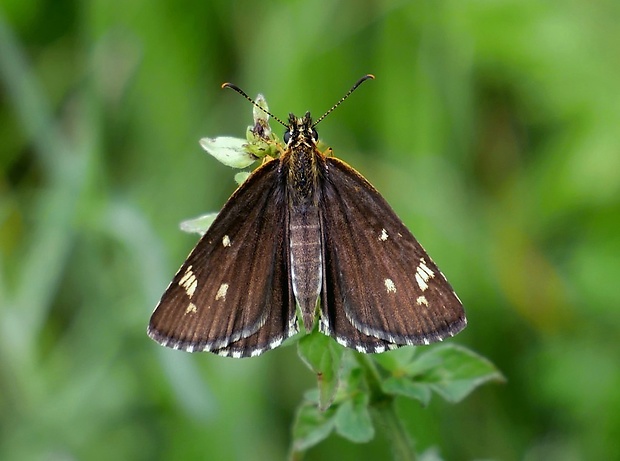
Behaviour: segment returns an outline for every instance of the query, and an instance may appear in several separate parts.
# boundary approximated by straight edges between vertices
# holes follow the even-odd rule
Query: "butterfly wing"
[[[320,188],[322,196],[320,209],[324,252],[324,274],[320,326],[322,332],[336,338],[340,343],[363,352],[381,352],[386,349],[408,344],[428,344],[454,335],[465,327],[466,321],[462,304],[443,275],[422,247],[379,193],[358,173],[342,161],[329,156],[326,160]]]
[[[285,201],[285,183],[277,159],[260,166],[232,195],[213,223],[186,260],[163,295],[151,318],[148,331],[150,337],[165,346],[188,351],[207,351],[235,357],[254,356],[278,346],[283,340],[297,332],[294,296],[289,282],[288,217]]]

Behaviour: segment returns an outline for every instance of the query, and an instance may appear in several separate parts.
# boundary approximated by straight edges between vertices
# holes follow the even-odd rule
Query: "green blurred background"
[[[0,460],[274,460],[286,458],[295,408],[316,378],[298,360],[295,347],[284,347],[254,359],[237,360],[166,350],[146,337],[148,317],[170,279],[198,238],[178,231],[179,221],[220,208],[234,188],[233,173],[199,149],[200,136],[244,135],[253,108],[239,96],[218,86],[231,80],[252,95],[263,92],[273,112],[281,117],[311,109],[316,117],[338,100],[359,76],[371,71],[378,79],[367,84],[320,125],[320,136],[339,156],[362,172],[384,195],[446,273],[466,306],[470,326],[452,342],[464,344],[494,361],[508,381],[483,387],[455,407],[435,398],[428,409],[404,400],[398,404],[420,451],[435,445],[446,460],[620,460],[620,100],[620,4],[617,0],[409,1],[279,1],[1,0],[0,15]],[[355,445],[334,436],[307,454],[307,460],[387,459],[389,447],[381,434],[370,445]]]

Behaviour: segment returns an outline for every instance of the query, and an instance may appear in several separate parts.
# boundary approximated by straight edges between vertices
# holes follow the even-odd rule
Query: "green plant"
[[[504,378],[492,363],[468,349],[450,344],[445,344],[428,348],[416,347],[407,347],[375,355],[366,355],[342,347],[326,336],[314,332],[299,339],[298,353],[311,370],[317,374],[318,388],[306,393],[303,403],[299,406],[293,432],[293,442],[291,459],[300,459],[304,451],[319,443],[333,432],[353,442],[362,443],[370,441],[375,436],[375,426],[382,427],[391,444],[394,459],[400,461],[418,459],[411,439],[397,413],[395,403],[396,398],[401,397],[417,400],[423,405],[429,404],[433,392],[448,402],[457,404],[479,386],[490,381],[500,381]]]

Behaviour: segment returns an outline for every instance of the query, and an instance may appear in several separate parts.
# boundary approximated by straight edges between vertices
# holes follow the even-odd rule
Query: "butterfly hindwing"
[[[326,161],[319,188],[321,192],[321,218],[324,254],[324,282],[321,311],[321,329],[342,343],[365,352],[381,352],[387,348],[408,344],[427,344],[452,336],[465,327],[466,322],[462,304],[443,275],[421,246],[383,198],[362,176],[342,161],[329,156]]]
[[[347,317],[343,309],[343,302],[351,288],[342,282],[339,274],[337,256],[334,250],[333,241],[326,235],[323,263],[323,272],[324,276],[321,297],[321,306],[319,324],[319,328],[321,332],[336,339],[341,345],[355,349],[361,352],[382,352],[395,346],[389,342],[363,333],[355,327]]]
[[[289,263],[287,214],[285,200],[285,184],[277,159],[260,166],[233,194],[208,230],[186,260],[163,295],[151,318],[148,332],[153,339],[169,347],[191,351],[208,351],[236,357],[254,356],[278,346],[282,341],[296,332],[295,303],[291,287],[288,281]],[[274,227],[273,221],[283,224]]]

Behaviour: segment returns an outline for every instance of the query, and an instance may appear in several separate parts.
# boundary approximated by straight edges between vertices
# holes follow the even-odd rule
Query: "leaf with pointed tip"
[[[335,418],[336,428],[337,433],[350,441],[358,443],[364,443],[370,441],[374,436],[375,432],[374,428],[368,407],[369,397],[367,393],[357,393],[340,405],[337,410]]]
[[[420,355],[414,362],[416,367],[421,373],[415,376],[415,380],[421,383],[426,383],[447,401],[455,403],[460,401],[478,387],[490,381],[502,382],[506,379],[493,364],[485,358],[467,349],[454,345],[445,345],[440,347],[433,348]]]
[[[418,400],[425,406],[430,402],[431,394],[431,390],[430,385],[413,381],[411,378],[404,376],[397,377],[393,376],[388,378],[381,383],[381,387],[384,392],[391,395],[399,395]]]
[[[334,417],[335,413],[335,409],[329,409],[326,411],[322,411],[312,402],[306,402],[298,410],[293,428],[293,442],[292,444],[294,452],[302,452],[319,443],[329,436],[335,426],[335,421]]]

